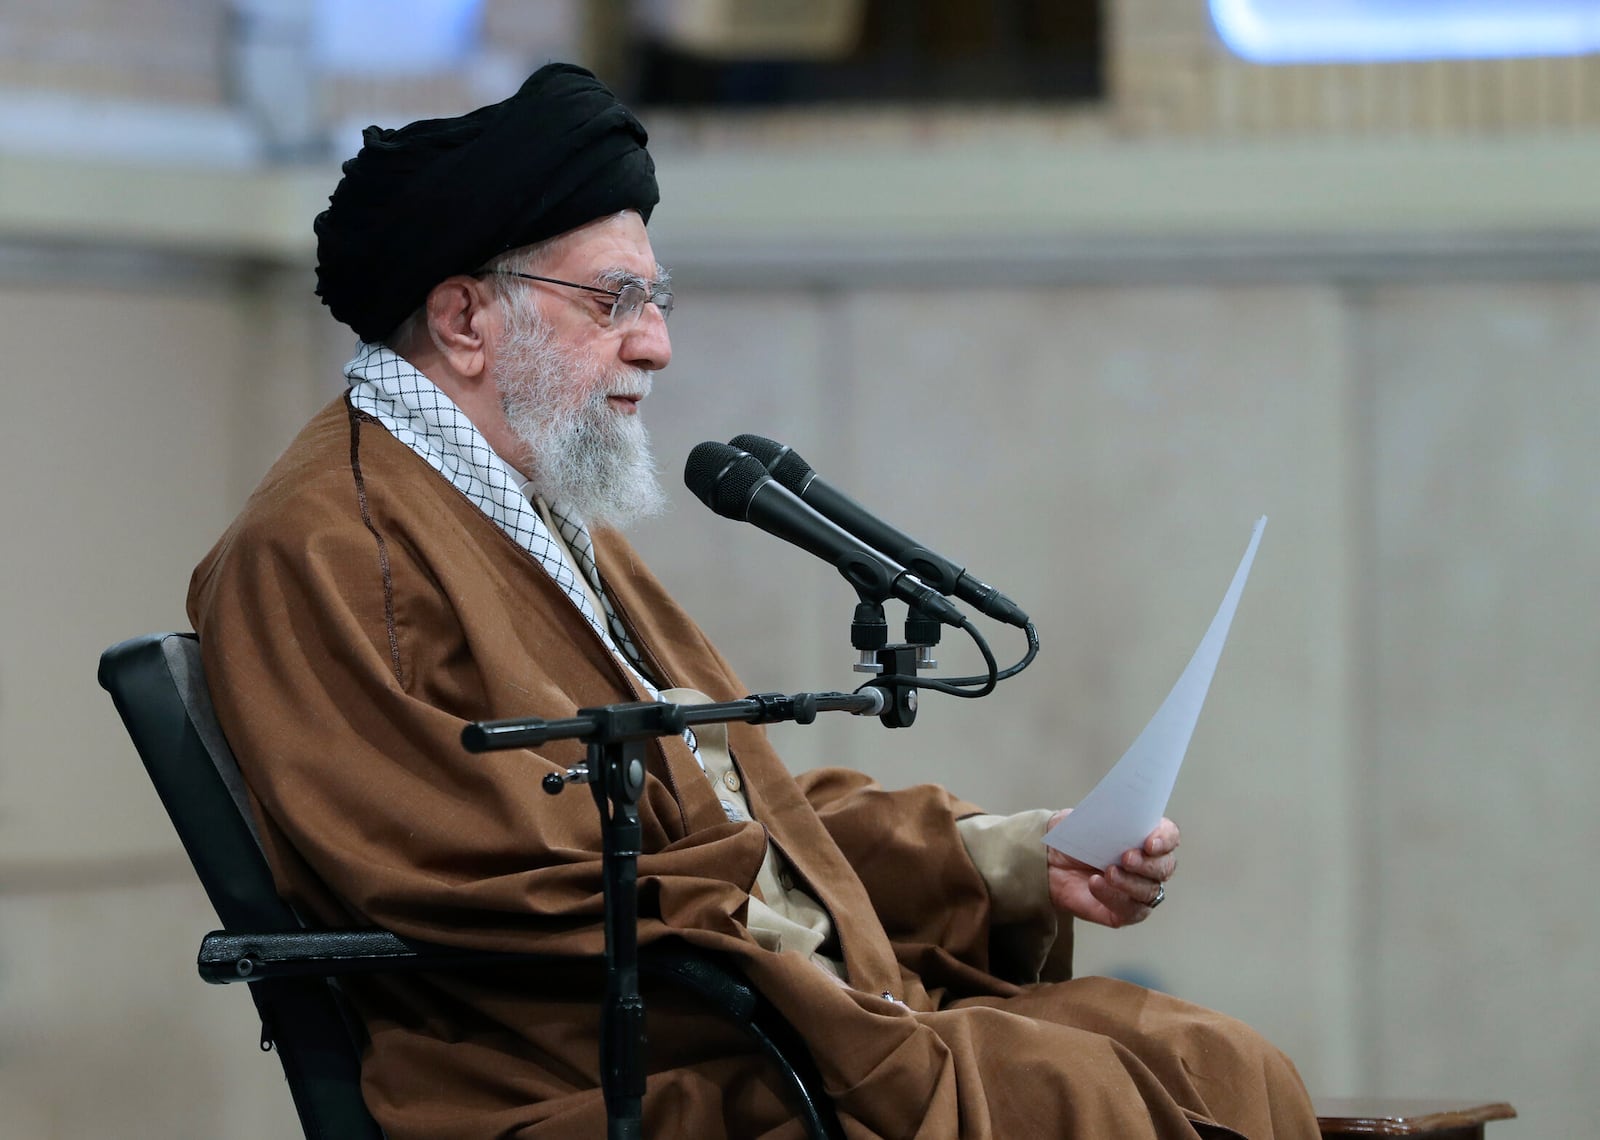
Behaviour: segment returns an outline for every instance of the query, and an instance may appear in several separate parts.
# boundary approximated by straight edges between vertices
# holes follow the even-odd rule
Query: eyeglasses
[[[611,328],[625,329],[633,327],[647,302],[655,304],[664,321],[669,318],[673,307],[673,295],[669,286],[661,283],[632,280],[613,290],[542,276],[507,270],[486,270],[477,275],[498,275],[552,284],[602,295],[613,299],[608,323]]]

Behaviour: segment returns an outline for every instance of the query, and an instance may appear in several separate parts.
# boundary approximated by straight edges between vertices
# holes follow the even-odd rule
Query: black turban
[[[511,98],[455,118],[422,120],[395,130],[368,127],[359,153],[343,165],[343,177],[314,225],[318,240],[317,292],[336,318],[350,326],[364,341],[381,341],[424,301],[431,288],[453,274],[472,272],[497,255],[631,207],[647,219],[660,196],[643,126],[591,72],[570,64],[554,63],[537,70]]]

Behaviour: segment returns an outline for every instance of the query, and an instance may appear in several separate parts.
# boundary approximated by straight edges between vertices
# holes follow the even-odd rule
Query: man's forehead
[[[642,221],[637,215],[625,214],[581,227],[565,236],[553,251],[554,257],[547,265],[553,275],[574,274],[583,279],[597,278],[604,275],[634,276],[646,280],[654,279],[661,271]]]

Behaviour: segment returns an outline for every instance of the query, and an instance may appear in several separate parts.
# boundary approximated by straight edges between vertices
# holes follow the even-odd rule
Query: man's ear
[[[428,334],[435,350],[455,373],[464,378],[478,378],[487,368],[491,326],[489,291],[475,278],[459,274],[446,279],[430,290],[425,303]]]

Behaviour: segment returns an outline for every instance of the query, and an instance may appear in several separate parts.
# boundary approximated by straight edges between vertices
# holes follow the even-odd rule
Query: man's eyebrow
[[[608,288],[615,288],[630,284],[635,284],[647,287],[664,287],[670,285],[671,273],[658,263],[656,267],[656,276],[654,280],[648,279],[628,269],[617,267],[605,270],[598,274],[595,279],[598,284]]]

